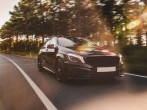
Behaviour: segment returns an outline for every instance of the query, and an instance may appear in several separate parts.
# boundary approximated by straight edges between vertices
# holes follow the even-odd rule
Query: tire
[[[60,59],[58,59],[56,63],[56,77],[59,82],[64,82],[65,80],[63,76],[64,76],[64,65],[62,60]]]
[[[38,70],[42,72],[43,70],[44,72],[43,65],[42,59],[38,57]]]

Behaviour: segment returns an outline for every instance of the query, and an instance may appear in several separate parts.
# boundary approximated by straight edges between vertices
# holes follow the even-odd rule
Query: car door
[[[44,66],[48,68],[48,61],[46,60],[48,60],[47,56],[48,52],[48,50],[47,46],[50,44],[51,40],[49,40],[41,47],[40,52],[39,52],[43,60],[44,64]]]
[[[57,46],[56,48],[57,43],[56,42],[56,38],[52,38],[54,39],[50,39],[52,40],[48,43],[45,55],[45,57],[47,64],[47,68],[51,70],[51,71],[55,71],[55,62],[57,51],[56,52]]]

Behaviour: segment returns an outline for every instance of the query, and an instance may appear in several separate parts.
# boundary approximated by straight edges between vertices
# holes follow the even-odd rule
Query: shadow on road
[[[52,102],[55,103],[58,108],[65,110],[65,109],[69,108],[74,105],[79,104],[82,102],[93,99],[97,98],[98,99],[101,97],[109,96],[121,93],[126,94],[134,94],[132,95],[140,94],[143,92],[147,91],[147,79],[141,79],[137,77],[127,76],[117,79],[110,80],[106,79],[100,80],[69,80],[64,83],[61,83],[57,81],[55,75],[51,74],[46,71],[44,73],[49,79],[49,77],[52,78],[53,84],[55,84],[53,89],[52,90],[53,95],[51,97]]]

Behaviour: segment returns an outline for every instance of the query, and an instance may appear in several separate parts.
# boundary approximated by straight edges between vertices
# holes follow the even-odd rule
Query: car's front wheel
[[[43,60],[42,62],[41,58],[38,57],[38,67],[39,71],[43,71],[44,70],[43,67]]]
[[[63,82],[65,81],[64,76],[63,78],[64,70],[64,65],[62,60],[61,59],[58,59],[57,63],[56,61],[56,77],[58,81]]]

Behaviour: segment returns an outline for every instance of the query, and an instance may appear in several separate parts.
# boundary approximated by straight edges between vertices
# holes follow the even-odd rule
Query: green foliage
[[[4,40],[4,41],[0,43],[0,50],[3,51],[11,51],[12,47],[11,49],[11,39],[8,39]]]
[[[126,36],[128,35],[128,30],[126,30],[126,25],[129,21],[127,12],[129,11],[129,4],[125,11],[124,8],[125,7],[127,2],[132,0],[43,0],[22,0],[14,7],[14,11],[10,12],[11,16],[10,20],[4,24],[2,28],[0,29],[1,37],[2,38],[10,38],[14,36],[18,38],[18,36],[26,36],[27,40],[26,39],[25,44],[30,45],[28,42],[28,37],[33,35],[37,38],[42,37],[44,43],[44,37],[57,36],[61,36],[76,37],[74,36],[83,37],[95,37],[95,39],[102,39],[103,41],[107,40],[107,41],[111,42],[114,40],[118,40],[121,45],[121,46],[128,45]],[[14,45],[14,50],[18,50],[19,46],[16,46],[16,49]],[[28,45],[27,47],[26,45],[26,50],[30,50]],[[23,45],[18,42],[16,41],[17,45],[21,45]]]
[[[128,72],[132,72],[137,73],[146,74],[147,72],[146,65],[147,59],[146,55],[147,57],[147,47],[133,46],[126,46],[128,47],[124,47],[122,50],[123,56],[124,56],[124,60],[126,65],[126,69]]]

